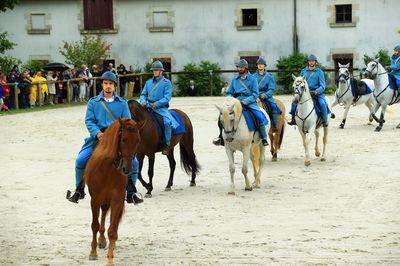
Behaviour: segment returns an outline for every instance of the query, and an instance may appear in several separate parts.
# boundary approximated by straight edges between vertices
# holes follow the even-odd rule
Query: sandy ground
[[[250,192],[245,191],[239,163],[236,168],[236,196],[227,195],[229,184],[228,160],[223,148],[212,146],[211,141],[216,135],[216,110],[213,104],[222,102],[222,98],[175,98],[170,105],[188,112],[195,127],[195,148],[202,170],[197,180],[197,187],[189,187],[189,177],[180,169],[176,170],[175,183],[172,192],[164,192],[168,174],[168,159],[158,154],[156,158],[155,187],[152,199],[146,199],[144,204],[127,206],[120,228],[115,262],[120,265],[142,264],[146,265],[273,264],[307,264],[312,263],[335,264],[400,264],[400,166],[399,162],[400,130],[394,127],[400,120],[400,106],[391,107],[387,114],[383,132],[373,132],[374,126],[366,126],[367,108],[362,106],[350,110],[346,130],[338,129],[343,110],[340,106],[333,109],[339,118],[331,122],[327,162],[322,162],[314,158],[310,167],[303,166],[304,153],[299,132],[288,126],[278,162],[271,162],[268,154],[260,189]],[[88,262],[91,237],[91,219],[90,202],[87,198],[76,205],[65,200],[65,191],[74,185],[74,160],[87,133],[83,121],[85,106],[0,117],[1,146],[0,203],[0,264],[59,265],[105,265],[106,251],[99,251],[99,261]],[[290,97],[277,97],[289,108]],[[241,154],[236,154],[236,161],[241,162]]]

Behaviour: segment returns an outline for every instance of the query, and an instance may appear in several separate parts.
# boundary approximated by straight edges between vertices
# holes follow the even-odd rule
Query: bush
[[[0,58],[0,68],[4,73],[8,74],[11,70],[14,65],[15,65],[19,66],[22,62],[18,59],[8,55],[1,55]]]
[[[284,57],[280,57],[277,62],[276,66],[278,70],[283,71],[277,73],[277,83],[283,86],[283,90],[282,90],[277,93],[284,93],[289,94],[293,92],[291,86],[293,82],[292,75],[293,74],[297,76],[301,71],[307,64],[307,57],[305,54],[297,53]]]
[[[206,61],[202,61],[197,65],[192,63],[185,65],[182,71],[185,72],[191,72],[187,74],[179,74],[177,77],[177,84],[178,90],[177,95],[182,96],[187,96],[187,88],[189,85],[189,81],[193,79],[197,92],[197,96],[211,96],[210,79],[210,72],[208,71],[213,71],[211,77],[213,89],[213,96],[220,95],[220,91],[223,85],[223,80],[220,74],[214,72],[221,69],[220,68],[219,64]],[[197,73],[201,71],[203,73]]]
[[[22,66],[22,69],[29,69],[34,73],[35,73],[43,68],[46,64],[45,62],[38,60],[29,60],[27,63]]]
[[[379,62],[384,66],[389,66],[391,63],[391,58],[388,53],[388,50],[380,49],[374,56],[370,56],[366,54],[365,53],[363,59],[366,66],[369,62],[379,58]]]

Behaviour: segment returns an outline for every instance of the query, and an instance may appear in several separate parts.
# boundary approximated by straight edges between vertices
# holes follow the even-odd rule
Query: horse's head
[[[350,78],[350,70],[349,72],[350,63],[343,65],[339,63],[338,66],[339,64],[338,74],[338,78],[339,84],[346,84],[347,82]]]
[[[367,77],[367,78],[371,79],[375,79],[377,77],[379,70],[380,66],[379,59],[374,59],[376,60],[371,61],[368,63],[364,73]]]
[[[294,81],[293,84],[294,95],[293,102],[296,104],[300,102],[303,97],[309,94],[308,85],[305,76],[301,77],[302,76],[297,77],[292,74],[292,77]]]
[[[144,120],[144,118],[147,112],[146,111],[146,110],[138,101],[134,100],[130,100],[128,103],[128,104],[132,117],[136,119],[134,120]]]
[[[242,113],[242,107],[240,101],[232,97],[227,97],[224,103],[221,107],[216,106],[217,108],[220,112],[220,119],[224,132],[226,136],[226,141],[230,142],[233,141],[238,125],[240,117]]]
[[[122,174],[127,176],[131,174],[133,166],[132,163],[133,159],[136,154],[140,140],[140,135],[139,131],[142,129],[146,122],[135,122],[134,120],[125,118],[120,118],[117,123],[119,123],[119,129],[118,136],[119,140],[118,147],[118,153],[116,158],[114,162],[114,165],[117,169]]]

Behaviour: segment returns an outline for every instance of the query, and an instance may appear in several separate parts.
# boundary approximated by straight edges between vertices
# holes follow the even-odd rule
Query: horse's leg
[[[165,189],[165,191],[170,191],[172,186],[173,186],[173,182],[174,174],[176,166],[176,162],[174,158],[174,148],[172,147],[169,151],[167,157],[169,161],[170,172],[169,179],[167,185]]]
[[[260,188],[261,184],[261,175],[265,159],[265,147],[263,145],[259,145],[260,149],[259,164],[259,171],[257,173],[256,179],[256,183],[255,187],[258,188]]]
[[[137,157],[139,164],[138,176],[138,180],[140,181],[144,188],[145,186],[146,190],[148,188],[148,184],[146,183],[142,177],[142,174],[141,174],[143,166],[143,163],[145,155],[143,154],[138,154]]]
[[[148,156],[149,162],[148,168],[148,172],[149,182],[147,188],[146,186],[147,192],[145,196],[147,198],[148,198],[152,197],[153,183],[152,184],[154,173],[155,155],[156,154],[151,154],[153,155]]]
[[[376,104],[374,110],[372,114],[373,119],[378,123],[380,123],[380,121],[376,115],[376,113],[381,106],[376,100]]]
[[[309,151],[309,146],[311,139],[311,138],[307,136],[308,135],[301,132],[301,135],[303,140],[303,144],[305,151],[305,166],[309,166],[311,163]]]
[[[380,117],[379,124],[376,128],[375,131],[378,132],[382,129],[384,121],[384,116],[386,111],[387,105],[385,104],[383,104],[381,109],[381,113]]]
[[[99,230],[99,224],[98,217],[99,219],[100,206],[96,203],[94,199],[92,197],[91,202],[92,218],[92,222],[91,226],[93,235],[91,246],[91,251],[89,256],[89,260],[96,260],[97,258],[97,234]]]
[[[229,160],[229,168],[231,180],[230,190],[229,190],[228,194],[233,195],[235,195],[234,175],[235,173],[234,156],[233,151],[226,147],[225,145],[226,149],[226,153]]]
[[[323,139],[323,153],[321,159],[321,161],[326,161],[326,153],[328,138],[328,128],[330,127],[323,127],[324,132]]]
[[[98,247],[101,249],[105,248],[107,243],[106,240],[104,233],[105,231],[105,221],[107,213],[109,209],[109,206],[107,205],[102,205],[101,208],[102,212],[101,219],[100,227],[99,231],[100,235],[98,239]]]
[[[243,153],[242,171],[243,176],[244,174],[245,182],[245,190],[248,191],[252,191],[253,188],[252,187],[250,184],[250,182],[247,174],[248,172],[248,162],[250,158],[250,149],[244,149],[242,153]],[[258,159],[259,158],[255,158],[256,162]]]
[[[345,109],[343,116],[342,122],[339,127],[339,128],[344,129],[344,128],[346,121],[349,110],[351,106],[351,104],[350,104],[346,106]]]
[[[268,134],[270,141],[271,144],[270,151],[272,157],[272,161],[275,161],[273,160],[274,158],[275,149],[274,144],[274,134],[271,128],[270,129],[268,133]]]
[[[320,154],[319,145],[319,138],[320,134],[319,133],[319,129],[315,129],[315,133],[314,131],[316,139],[315,140],[315,156],[318,157],[322,154]]]
[[[260,149],[260,145],[258,145],[252,144],[250,155],[250,159],[252,163],[253,167],[254,174],[254,178],[253,187],[255,188],[259,188],[259,186],[257,182],[257,178],[259,174],[261,168],[260,163],[260,156],[261,158]]]
[[[108,265],[114,265],[113,262],[114,254],[113,254],[118,236],[118,228],[120,221],[122,217],[124,206],[124,200],[123,198],[121,199],[112,199],[111,206],[110,225],[108,230],[109,244],[108,252],[107,256],[108,260]]]

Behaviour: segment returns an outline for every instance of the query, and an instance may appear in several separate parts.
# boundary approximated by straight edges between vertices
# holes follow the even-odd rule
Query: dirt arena
[[[347,264],[400,265],[400,129],[394,129],[400,121],[400,106],[389,107],[383,131],[379,133],[373,132],[374,126],[367,126],[368,109],[363,106],[350,109],[345,130],[338,129],[343,111],[342,107],[335,107],[336,119],[331,121],[327,161],[323,163],[314,157],[310,167],[304,167],[304,151],[299,133],[292,127],[287,127],[281,151],[278,155],[278,162],[271,162],[269,152],[262,176],[262,188],[251,192],[244,191],[244,181],[240,169],[241,154],[236,154],[236,196],[227,195],[230,182],[227,157],[223,148],[212,146],[211,141],[217,134],[216,122],[217,111],[214,105],[222,102],[224,98],[174,98],[170,106],[184,110],[192,120],[195,132],[195,152],[203,169],[197,179],[197,187],[189,187],[189,178],[181,169],[177,168],[173,190],[169,192],[163,191],[168,179],[168,161],[161,154],[156,156],[155,185],[152,198],[137,206],[127,204],[119,232],[115,263],[119,265],[178,265],[297,264]],[[89,196],[77,205],[65,200],[65,192],[74,186],[74,160],[87,133],[84,123],[85,106],[80,106],[0,117],[1,146],[0,201],[1,218],[0,223],[0,265],[105,265],[107,252],[99,250],[99,261],[93,262],[88,260],[91,238],[91,214]],[[279,97],[288,109],[291,97]],[[179,164],[179,151],[175,150],[176,156]],[[139,190],[144,193],[144,189],[139,184]]]

